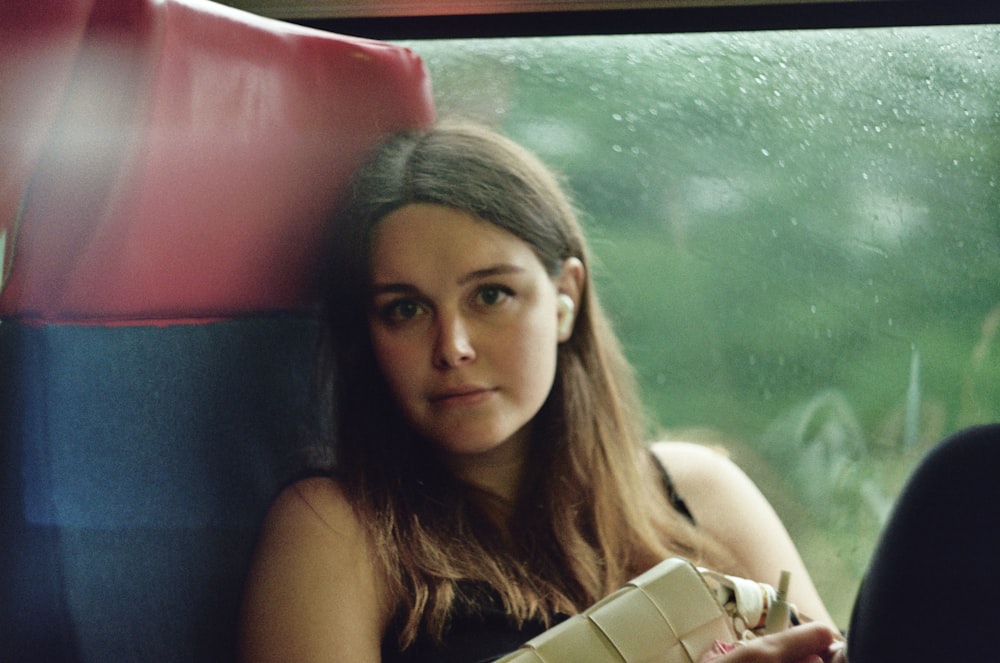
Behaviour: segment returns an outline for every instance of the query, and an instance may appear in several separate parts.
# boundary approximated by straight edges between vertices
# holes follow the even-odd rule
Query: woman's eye
[[[412,319],[423,313],[423,306],[416,301],[405,299],[393,301],[381,308],[381,317],[390,322],[404,322]]]
[[[504,301],[514,293],[511,290],[502,286],[488,285],[478,289],[477,296],[479,302],[485,305],[490,306],[496,305]]]

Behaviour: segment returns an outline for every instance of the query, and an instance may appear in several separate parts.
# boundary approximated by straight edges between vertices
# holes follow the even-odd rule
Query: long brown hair
[[[394,136],[384,143],[356,176],[350,198],[333,223],[325,321],[328,334],[319,366],[325,400],[326,434],[334,446],[333,474],[342,482],[362,522],[366,523],[396,610],[400,648],[410,645],[422,630],[439,639],[457,602],[472,601],[467,587],[488,587],[499,596],[507,613],[517,622],[579,611],[670,554],[699,558],[711,545],[669,505],[644,441],[647,432],[631,369],[589,283],[583,290],[572,338],[559,345],[555,386],[536,418],[526,492],[516,505],[503,505],[451,476],[397,412],[374,360],[367,329],[370,251],[374,227],[390,212],[411,203],[433,203],[466,211],[507,231],[529,244],[551,276],[556,276],[567,258],[577,257],[590,272],[589,252],[574,210],[555,176],[534,155],[492,131],[471,125],[444,125]],[[496,526],[496,510],[508,508],[509,529]]]

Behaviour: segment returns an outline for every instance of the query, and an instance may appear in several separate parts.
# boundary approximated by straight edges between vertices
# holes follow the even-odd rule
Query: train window
[[[590,231],[597,259],[596,281],[634,363],[648,404],[665,435],[721,443],[762,486],[790,527],[829,607],[843,626],[880,525],[907,471],[930,443],[961,427],[1000,418],[1000,52],[1000,25],[780,30],[681,34],[404,40],[427,61],[441,116],[458,115],[488,122],[528,146],[565,174]]]

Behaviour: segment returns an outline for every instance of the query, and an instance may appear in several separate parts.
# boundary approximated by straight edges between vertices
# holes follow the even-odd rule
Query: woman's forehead
[[[527,268],[532,261],[541,267],[541,263],[529,245],[507,230],[464,211],[438,205],[420,203],[405,206],[389,214],[379,223],[374,236],[371,265],[373,277],[378,278],[395,273],[432,269],[454,271],[483,269],[486,264],[499,263],[523,264]]]

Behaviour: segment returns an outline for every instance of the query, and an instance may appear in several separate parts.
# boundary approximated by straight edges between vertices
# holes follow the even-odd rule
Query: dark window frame
[[[405,3],[392,14],[378,14],[378,7],[369,14],[352,13],[347,15],[297,16],[286,11],[280,16],[283,20],[328,31],[389,40],[630,34],[847,28],[990,24],[1000,22],[1000,3],[989,3],[973,0],[852,0],[836,2],[786,1],[764,3],[744,2],[683,3],[679,5],[663,2],[658,7],[620,8],[620,2],[587,3],[587,9],[543,10],[544,3],[526,2],[513,4],[539,9],[477,13],[473,4],[470,13],[422,14],[418,2],[408,11]],[[255,11],[268,14],[267,1]],[[599,4],[609,5],[607,9],[594,9]]]

